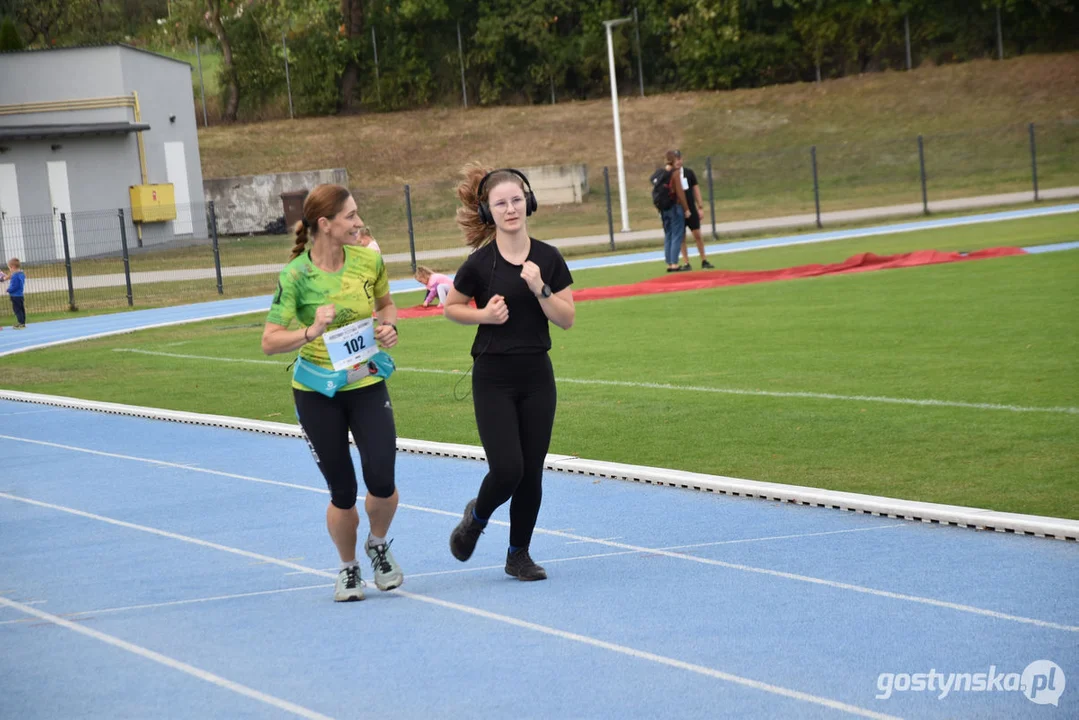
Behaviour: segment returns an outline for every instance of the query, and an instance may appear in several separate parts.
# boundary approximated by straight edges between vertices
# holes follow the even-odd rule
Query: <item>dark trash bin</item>
[[[290,233],[294,231],[296,223],[302,219],[303,215],[303,204],[308,192],[305,188],[304,190],[300,190],[285,192],[280,195],[283,203],[285,226],[286,224],[286,231]]]

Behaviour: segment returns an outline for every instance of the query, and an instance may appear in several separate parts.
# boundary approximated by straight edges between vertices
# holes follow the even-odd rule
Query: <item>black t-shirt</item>
[[[478,308],[484,308],[492,295],[502,295],[509,311],[508,321],[501,325],[479,324],[471,352],[474,358],[481,354],[492,355],[534,354],[548,351],[551,346],[549,322],[540,305],[538,299],[520,276],[522,266],[509,263],[498,253],[496,242],[492,241],[471,254],[457,271],[454,280],[454,288],[464,295],[475,299]],[[527,260],[536,264],[545,283],[556,293],[570,286],[573,281],[568,266],[556,247],[532,238]]]
[[[691,213],[697,214],[697,205],[695,195],[693,192],[693,187],[699,184],[694,171],[687,167],[682,168],[686,183],[683,188],[685,193],[687,202],[689,206]]]

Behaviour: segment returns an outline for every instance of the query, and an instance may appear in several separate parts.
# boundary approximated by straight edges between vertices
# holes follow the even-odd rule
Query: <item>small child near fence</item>
[[[16,319],[15,329],[25,329],[25,311],[24,298],[25,274],[21,268],[21,261],[17,258],[11,258],[8,263],[9,274],[0,273],[0,281],[8,281],[7,292],[11,301]]]
[[[414,277],[417,281],[426,286],[428,292],[426,297],[422,304],[423,307],[429,307],[432,303],[433,299],[437,296],[440,304],[444,306],[448,292],[453,286],[451,278],[443,274],[433,272],[431,269],[424,266],[417,266],[416,272]]]

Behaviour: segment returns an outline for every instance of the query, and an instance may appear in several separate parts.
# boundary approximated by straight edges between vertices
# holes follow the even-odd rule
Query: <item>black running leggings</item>
[[[482,356],[476,360],[473,372],[473,398],[478,431],[488,460],[489,470],[479,490],[475,511],[481,518],[489,518],[498,507],[510,500],[510,545],[526,548],[530,543],[542,499],[542,472],[551,437],[556,407],[556,389],[552,366],[547,353],[543,354]]]
[[[369,493],[378,498],[387,498],[393,495],[395,486],[396,432],[392,407],[385,381],[356,389],[338,392],[332,399],[314,391],[293,390],[297,416],[314,457],[331,493],[331,503],[337,508],[347,510],[356,504],[358,485],[349,445],[348,433],[350,428],[359,452],[364,483]]]

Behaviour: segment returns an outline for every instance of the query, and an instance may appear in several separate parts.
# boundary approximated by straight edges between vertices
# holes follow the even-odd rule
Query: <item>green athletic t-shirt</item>
[[[389,282],[384,262],[380,254],[361,246],[344,246],[345,260],[341,269],[333,274],[315,267],[307,250],[284,267],[279,276],[278,286],[266,322],[288,327],[294,319],[304,326],[310,326],[314,321],[317,308],[332,302],[336,309],[335,320],[328,326],[327,332],[372,316],[375,308],[375,299],[389,294]],[[327,369],[333,368],[324,340],[320,337],[300,348],[300,357]],[[341,390],[349,390],[380,382],[382,378],[372,375],[345,386]],[[311,389],[293,381],[292,387],[301,390]]]

